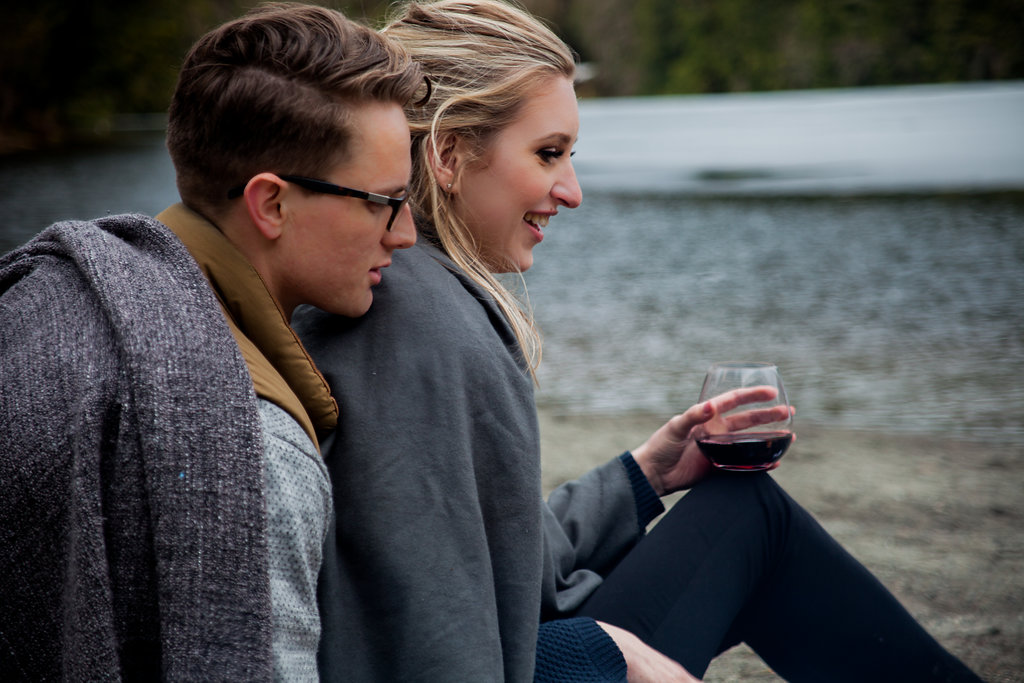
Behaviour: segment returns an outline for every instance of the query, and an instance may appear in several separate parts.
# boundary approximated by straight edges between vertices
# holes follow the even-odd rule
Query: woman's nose
[[[560,203],[569,208],[576,208],[582,203],[582,192],[574,169],[570,162],[567,168],[567,170],[556,182],[552,190],[552,194]]]

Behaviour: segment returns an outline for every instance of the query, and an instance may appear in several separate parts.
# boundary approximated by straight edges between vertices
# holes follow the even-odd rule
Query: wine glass
[[[758,471],[771,468],[783,455],[792,441],[792,414],[778,369],[771,363],[726,362],[713,364],[706,374],[699,401],[703,402],[735,389],[768,386],[778,391],[772,400],[743,404],[723,413],[704,425],[696,442],[703,454],[716,468],[733,471]]]

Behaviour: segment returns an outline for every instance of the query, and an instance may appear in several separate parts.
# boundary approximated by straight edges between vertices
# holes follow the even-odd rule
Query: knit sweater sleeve
[[[624,657],[610,636],[592,619],[578,617],[552,621],[541,624],[538,636],[534,682],[539,683],[553,682],[568,683],[625,683],[627,668]]]
[[[259,406],[264,438],[266,497],[268,516],[268,552],[272,615],[272,650],[275,681],[318,681],[317,654],[321,628],[316,598],[316,583],[321,564],[323,547],[332,513],[331,491],[326,468],[313,443],[299,424],[279,406],[260,398]]]
[[[638,521],[641,531],[645,530],[648,525],[665,510],[664,505],[630,452],[626,451],[618,458],[626,470],[635,501]]]

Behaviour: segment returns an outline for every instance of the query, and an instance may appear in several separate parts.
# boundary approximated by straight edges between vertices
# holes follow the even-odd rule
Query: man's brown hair
[[[351,134],[347,114],[351,107],[370,101],[391,101],[404,106],[426,85],[420,69],[396,43],[332,10],[310,5],[270,2],[202,36],[186,56],[170,106],[167,143],[177,174],[178,189],[184,203],[201,212],[214,211],[227,200],[228,189],[242,185],[259,172],[291,173],[319,177],[347,158]]]

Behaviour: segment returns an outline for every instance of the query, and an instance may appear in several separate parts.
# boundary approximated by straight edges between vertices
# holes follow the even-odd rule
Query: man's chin
[[[373,300],[373,292],[368,290],[364,297],[341,302],[332,307],[328,312],[338,315],[351,318],[357,318],[366,314],[371,307]]]

